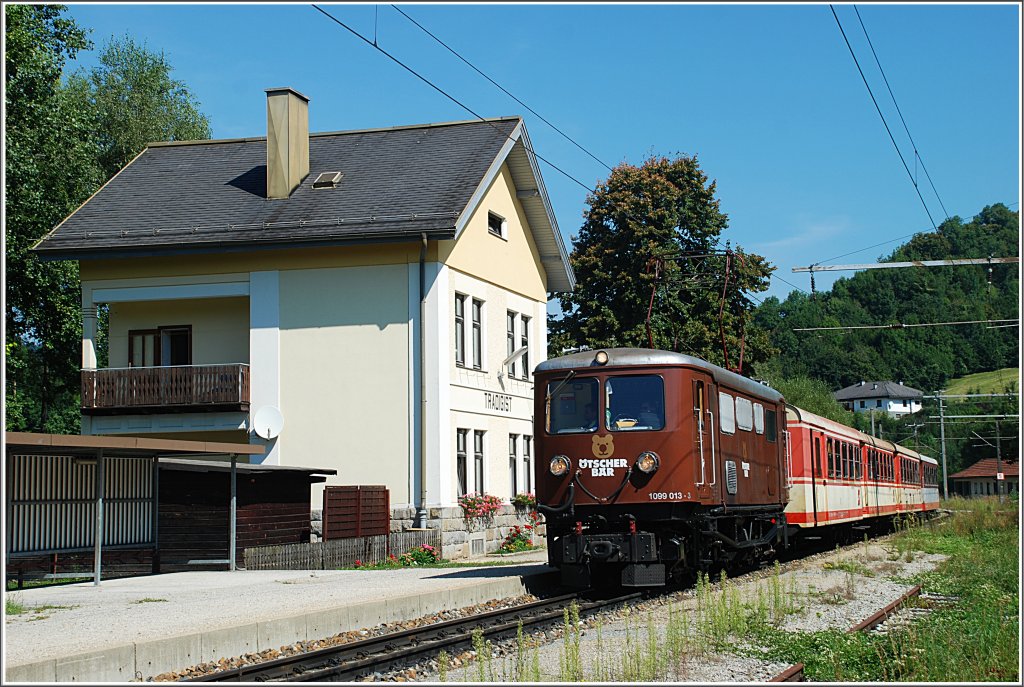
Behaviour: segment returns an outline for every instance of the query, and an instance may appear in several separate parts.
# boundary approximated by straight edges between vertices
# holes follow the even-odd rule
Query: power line
[[[885,269],[919,267],[930,267],[976,265],[1013,264],[1021,262],[1019,257],[990,257],[988,258],[959,258],[936,260],[922,260],[889,262],[837,265],[820,265],[816,264],[806,267],[795,267],[791,269],[795,273],[801,272],[830,271],[852,271],[872,269]]]
[[[898,329],[922,327],[962,325],[977,324],[987,324],[1001,322],[1019,322],[1019,319],[1015,320],[983,320],[925,323],[878,325],[845,326],[804,328],[795,328],[791,331],[818,331],[841,330],[891,329]]]
[[[464,109],[479,120],[488,124],[497,131],[501,133],[497,126],[451,95],[388,52],[352,28],[314,3],[312,7],[363,41],[377,50],[410,73]],[[595,189],[588,186],[567,172],[537,153],[523,142],[524,147],[538,159],[544,162],[554,169],[586,190],[592,193],[596,193]],[[506,135],[509,140],[512,138]]]
[[[854,5],[854,9],[877,65],[907,134],[914,149],[915,157],[921,164],[922,169],[926,175],[946,218],[949,219],[949,215],[944,206],[932,180],[921,157],[893,93],[869,35],[856,5]]]
[[[489,76],[483,72],[442,40],[410,16],[400,8],[392,4],[391,7],[446,49],[492,84],[529,111],[594,160],[610,171],[613,171],[611,167],[567,134],[520,99],[511,93]]]
[[[851,55],[880,117],[893,145],[897,152],[934,229],[937,231],[937,227],[933,218],[920,192],[918,185],[911,172],[894,138],[869,84],[865,76],[857,58],[834,9],[830,3],[830,8],[840,30]]]
[[[862,252],[908,238],[912,237],[927,230],[926,228],[916,232],[901,236],[859,249],[825,259],[813,264],[818,265]],[[1005,204],[1008,208],[1020,204],[1016,201]]]

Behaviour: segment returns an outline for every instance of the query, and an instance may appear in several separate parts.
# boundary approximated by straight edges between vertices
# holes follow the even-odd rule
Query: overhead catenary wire
[[[833,6],[830,3],[830,8],[846,44],[872,100],[893,145],[909,177],[934,229],[938,230],[935,221],[921,193],[917,182],[909,168],[880,108],[852,47]]]
[[[390,6],[477,73],[533,114],[559,134],[608,170],[613,171],[612,167],[600,159],[589,150],[567,134],[561,129],[502,86],[496,81],[477,67],[455,50],[396,5]]]
[[[849,330],[886,329],[898,329],[922,327],[963,325],[978,324],[988,324],[1004,322],[1019,322],[1019,319],[1007,319],[1003,320],[982,320],[960,321],[929,323],[912,323],[910,324],[900,323],[885,325],[868,325],[846,326],[801,328],[795,328],[791,331],[826,331]]]
[[[361,34],[357,31],[316,4],[310,6],[318,11],[387,57],[407,71],[481,121],[486,123],[500,133],[498,127],[468,106],[438,86],[390,53]],[[531,154],[548,165],[553,169],[591,193],[597,194],[595,190],[539,154],[524,143],[524,147],[528,149]]]
[[[914,149],[915,157],[919,161],[924,172],[946,218],[949,219],[949,215],[933,182],[921,156],[916,143],[913,139],[908,126],[903,116],[879,59],[862,18],[856,5],[854,5],[854,9],[876,63],[909,139]]]

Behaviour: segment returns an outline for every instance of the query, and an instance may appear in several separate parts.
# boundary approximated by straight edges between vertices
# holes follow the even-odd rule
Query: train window
[[[820,437],[814,437],[814,443],[815,453],[814,457],[815,461],[813,467],[814,475],[820,477],[821,475],[821,444]]]
[[[762,404],[758,403],[753,403],[753,411],[754,429],[757,434],[764,434],[764,408]]]
[[[751,431],[753,428],[753,413],[752,402],[748,399],[740,397],[736,397],[735,401],[736,419],[736,423],[740,430]]]
[[[598,430],[598,410],[599,394],[598,379],[575,377],[568,385],[562,380],[549,381],[547,406],[546,431],[550,434],[588,433]]]
[[[849,444],[842,442],[841,447],[842,462],[841,467],[841,474],[843,478],[849,478]]]
[[[833,443],[833,438],[827,438],[827,452],[828,470],[827,475],[831,478],[834,474],[834,466]]]
[[[768,442],[776,443],[777,438],[777,414],[775,410],[767,410],[766,438]],[[819,463],[820,461],[820,450],[819,452]]]
[[[644,375],[642,376],[625,376],[608,378],[605,383],[605,399],[606,427],[613,431],[654,431],[663,429],[665,425],[664,380],[658,375]]]
[[[734,400],[732,396],[726,393],[720,392],[719,397],[720,428],[722,432],[729,434],[735,433],[735,413]]]

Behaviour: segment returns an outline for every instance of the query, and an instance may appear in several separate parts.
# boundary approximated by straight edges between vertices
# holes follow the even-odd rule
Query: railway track
[[[450,654],[472,648],[473,631],[480,629],[485,639],[497,641],[514,637],[521,622],[524,630],[562,621],[564,611],[573,601],[577,603],[581,617],[641,598],[643,593],[633,593],[613,598],[580,602],[579,594],[563,595],[507,609],[503,609],[370,638],[346,644],[209,674],[186,680],[190,682],[335,681],[352,681],[366,675],[399,669],[445,650]]]

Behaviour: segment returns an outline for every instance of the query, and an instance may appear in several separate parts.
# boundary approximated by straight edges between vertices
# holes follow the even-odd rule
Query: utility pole
[[[947,473],[946,450],[944,427],[944,412],[943,399],[939,390],[935,392],[939,407],[941,454],[943,478],[943,498],[948,501],[948,486]]]
[[[999,426],[999,421],[997,420],[995,424],[996,428],[996,458],[997,464],[996,468],[997,476],[997,482],[996,487],[998,498],[1000,505],[1003,501],[1003,484],[1004,480],[999,478],[1002,478],[1001,455],[1001,444]]]
[[[874,410],[873,408],[868,412],[870,413],[871,427],[871,434],[873,437],[877,436],[875,433],[875,423]]]

